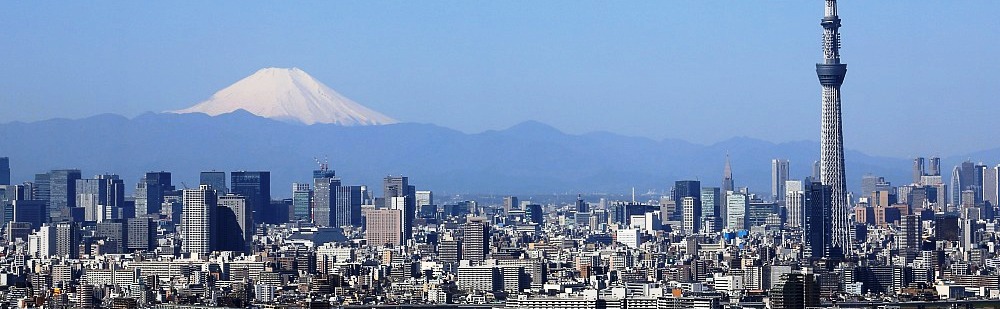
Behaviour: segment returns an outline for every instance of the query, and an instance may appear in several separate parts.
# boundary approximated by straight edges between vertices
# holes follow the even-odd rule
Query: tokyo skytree
[[[847,199],[843,141],[840,89],[846,74],[846,64],[840,62],[840,32],[841,20],[838,16],[836,0],[825,0],[825,15],[821,22],[823,29],[823,63],[816,64],[816,70],[822,89],[821,152],[821,182],[831,187],[832,203],[832,225],[830,231],[832,235],[832,242],[830,252],[833,256],[849,256],[852,249],[850,233],[851,227],[849,220],[849,207]]]

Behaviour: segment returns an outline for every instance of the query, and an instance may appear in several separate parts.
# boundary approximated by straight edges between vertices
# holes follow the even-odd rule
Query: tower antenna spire
[[[844,160],[840,89],[847,72],[847,64],[841,63],[840,54],[840,32],[841,20],[838,15],[837,0],[825,0],[825,14],[821,21],[821,25],[823,29],[823,62],[816,64],[816,70],[822,89],[821,149],[820,176],[822,184],[831,186],[831,236],[830,252],[833,257],[850,255],[852,248],[851,239],[849,233],[850,229]]]

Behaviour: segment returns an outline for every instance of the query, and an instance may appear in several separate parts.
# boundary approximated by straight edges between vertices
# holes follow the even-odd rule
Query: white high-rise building
[[[701,222],[700,218],[701,216],[700,201],[699,201],[693,197],[686,197],[682,199],[682,223],[683,229],[686,235],[696,234],[700,232],[699,226]]]
[[[35,258],[47,258],[56,254],[56,232],[54,226],[48,225],[42,225],[39,229],[28,236],[28,254]]]
[[[187,189],[183,191],[182,234],[183,238],[182,243],[182,251],[189,253],[206,254],[211,252],[214,247],[214,235],[213,231],[215,214],[218,200],[216,196],[216,191],[212,189],[209,185],[200,185],[198,189]]]
[[[418,207],[426,205],[434,205],[433,199],[433,195],[432,191],[422,190],[415,191],[416,202],[416,206]]]
[[[785,204],[787,219],[786,224],[788,227],[801,228],[804,223],[803,209],[804,205],[805,194],[802,181],[795,180],[791,180],[785,182]]]
[[[616,234],[616,241],[630,248],[637,248],[640,243],[640,234],[638,229],[619,229]]]
[[[771,178],[772,190],[772,201],[778,202],[784,199],[785,191],[785,183],[788,179],[789,171],[789,161],[784,159],[772,159],[772,166]]]

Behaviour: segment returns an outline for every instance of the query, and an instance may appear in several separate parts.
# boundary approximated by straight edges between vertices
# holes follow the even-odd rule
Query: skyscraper
[[[793,180],[786,182],[785,204],[786,214],[786,226],[793,228],[801,228],[803,225],[803,218],[805,193],[803,190],[803,181]]]
[[[824,62],[816,64],[817,75],[822,86],[821,166],[820,173],[822,183],[831,186],[833,223],[833,246],[840,248],[842,253],[850,255],[852,248],[850,232],[852,225],[849,221],[849,216],[844,158],[840,89],[847,71],[847,65],[841,62],[839,51],[840,45],[840,32],[841,20],[838,15],[836,0],[825,0],[825,15],[821,22],[823,29],[823,44]]]
[[[941,175],[941,171],[940,158],[938,157],[930,157],[929,160],[929,170],[927,174],[929,176],[939,176]]]
[[[706,222],[706,224],[702,226],[702,229],[708,232],[714,232],[721,229],[721,222],[719,219],[721,215],[720,207],[722,202],[722,195],[719,187],[703,187],[701,190],[701,212],[702,222]]]
[[[79,258],[79,246],[81,239],[80,225],[75,222],[64,222],[56,224],[56,246],[55,251],[56,255],[73,259]]]
[[[335,209],[334,222],[336,226],[351,226],[360,227],[362,223],[361,213],[362,195],[360,186],[337,186],[335,191]]]
[[[489,248],[489,226],[484,218],[470,218],[463,226],[462,254],[463,258],[474,263],[480,263],[484,261]]]
[[[11,185],[10,175],[11,171],[10,170],[9,161],[9,157],[0,157],[0,185]]]
[[[129,252],[140,250],[145,251],[149,251],[154,249],[156,245],[156,225],[150,217],[140,217],[138,218],[131,218],[127,220],[127,248]]]
[[[984,166],[982,176],[982,201],[988,201],[990,206],[996,206],[998,202],[998,183],[1000,183],[998,180],[1000,165],[991,168]]]
[[[102,206],[107,204],[107,182],[97,179],[78,179],[75,184],[76,198],[76,203],[75,207],[80,207],[84,209],[85,217],[85,221],[96,222],[103,218],[103,211]]]
[[[772,187],[772,201],[779,201],[784,200],[785,191],[785,183],[788,179],[789,169],[789,161],[784,159],[772,159],[771,183]]]
[[[282,218],[276,213],[276,209],[270,207],[271,198],[270,191],[270,172],[264,171],[238,171],[236,172],[231,172],[231,193],[243,196],[246,200],[248,209],[250,209],[254,223],[260,223],[279,224],[284,222],[276,222],[275,218]]]
[[[724,194],[729,191],[734,191],[734,184],[733,177],[729,155],[727,153],[726,157],[723,174],[723,178],[721,186],[721,192]]]
[[[366,242],[369,247],[398,246],[403,244],[403,233],[401,223],[403,214],[401,210],[391,209],[376,209],[367,212],[365,235]]]
[[[732,230],[742,230],[747,228],[746,224],[747,218],[747,211],[749,204],[749,198],[746,194],[738,192],[733,192],[727,195],[727,207],[726,228]]]
[[[183,199],[182,224],[181,229],[183,238],[182,243],[182,251],[188,253],[206,254],[211,252],[215,245],[215,224],[216,211],[218,200],[216,192],[207,185],[200,185],[199,189],[185,189],[183,192]]]
[[[842,256],[842,252],[837,251],[841,248],[835,247],[833,229],[835,225],[833,217],[832,198],[832,188],[828,185],[817,182],[805,183],[803,206],[803,242],[806,248],[805,253],[805,257],[816,258],[823,258],[838,257]]]
[[[294,216],[296,220],[310,220],[312,211],[313,193],[309,183],[292,183],[292,199]]]
[[[252,222],[251,214],[247,206],[246,199],[242,196],[232,194],[218,195],[218,199],[215,222],[217,245],[214,249],[222,251],[234,251],[239,252],[248,251],[254,232],[254,226]]]
[[[337,189],[341,184],[340,179],[335,177],[332,172],[314,171],[314,176],[320,176],[313,179],[314,183],[312,217],[314,224],[326,227],[336,226],[336,195]]]
[[[504,197],[503,198],[503,205],[505,213],[509,213],[512,210],[518,209],[520,207],[519,205],[518,198],[515,196],[506,196]]]
[[[682,199],[682,224],[685,234],[689,235],[701,232],[701,221],[702,205],[698,198],[690,197],[686,197]]]
[[[416,213],[416,208],[415,187],[408,184],[408,178],[404,176],[388,176],[384,178],[383,187],[383,194],[387,208],[394,209],[399,209],[403,211],[403,220],[404,224],[403,229],[404,240],[412,239],[412,228]],[[399,205],[393,201],[392,197],[399,197],[404,199],[403,205]]]
[[[226,173],[217,171],[204,171],[200,173],[200,181],[199,185],[210,185],[212,189],[216,190],[217,194],[225,194],[229,192],[226,183]]]
[[[48,213],[52,222],[64,222],[73,221],[70,207],[76,207],[76,180],[82,179],[80,170],[52,170],[48,176],[48,188],[49,192]]]
[[[700,202],[701,188],[700,181],[694,180],[683,180],[679,181],[675,181],[673,200],[674,202],[674,207],[683,207],[683,199],[686,197],[690,197],[694,199],[694,202],[700,206]],[[682,209],[671,209],[674,210],[670,219],[674,221],[682,221]]]
[[[913,162],[913,168],[912,172],[913,182],[911,183],[917,184],[921,182],[922,176],[926,175],[925,168],[925,162],[923,157],[916,157]]]

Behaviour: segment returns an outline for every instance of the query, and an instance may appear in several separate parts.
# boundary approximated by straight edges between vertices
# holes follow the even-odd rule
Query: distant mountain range
[[[705,186],[720,186],[726,153],[730,155],[737,186],[749,186],[753,192],[770,194],[770,161],[774,158],[789,159],[793,180],[810,176],[812,163],[818,159],[819,143],[808,141],[777,144],[741,136],[707,146],[674,139],[658,141],[603,132],[571,135],[537,121],[528,121],[503,130],[469,134],[429,124],[402,123],[345,98],[299,69],[262,69],[215,94],[208,100],[182,111],[144,114],[132,119],[109,114],[74,120],[56,119],[29,123],[15,122],[0,125],[0,156],[10,156],[15,181],[32,180],[33,174],[60,168],[80,168],[86,176],[109,172],[122,175],[133,187],[144,171],[172,171],[178,185],[197,186],[199,171],[271,170],[273,196],[290,196],[291,182],[310,182],[311,170],[317,169],[316,159],[329,158],[330,166],[349,184],[366,184],[380,193],[381,179],[387,175],[407,175],[419,189],[431,189],[441,193],[519,194],[629,193],[634,186],[637,192],[667,191],[675,180],[698,179]],[[873,173],[899,184],[910,182],[910,159],[869,156],[856,151],[846,152],[849,189],[858,191],[862,174]],[[959,158],[997,158],[1000,148]],[[944,172],[960,160],[943,158]]]
[[[288,196],[291,182],[308,182],[317,158],[329,158],[330,165],[347,183],[368,185],[380,192],[381,179],[388,174],[409,176],[417,187],[451,193],[626,193],[634,186],[638,192],[668,189],[674,180],[700,179],[705,187],[720,185],[725,155],[730,153],[737,186],[750,186],[754,192],[770,192],[770,161],[773,157],[790,159],[792,178],[808,176],[819,149],[817,142],[774,143],[748,138],[735,138],[708,146],[670,139],[661,141],[602,132],[572,135],[535,121],[525,122],[504,130],[469,134],[433,125],[406,123],[386,125],[348,127],[330,124],[301,125],[263,118],[241,110],[213,117],[202,114],[147,113],[131,119],[108,114],[75,120],[57,119],[28,123],[15,122],[0,125],[0,136],[4,136],[1,156],[10,156],[14,180],[30,180],[34,174],[57,168],[80,168],[86,176],[107,172],[118,173],[133,185],[145,171],[164,170],[173,172],[177,181],[194,187],[200,171],[268,170],[272,172],[272,190],[276,196]],[[856,188],[862,174],[869,172],[900,182],[909,180],[910,160],[869,156],[855,151],[847,151],[848,181]]]

